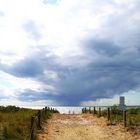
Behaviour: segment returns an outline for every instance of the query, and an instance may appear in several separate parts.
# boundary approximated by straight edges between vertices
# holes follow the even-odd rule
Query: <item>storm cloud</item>
[[[139,40],[140,34],[140,17],[139,19],[140,11],[138,7],[140,4],[138,0],[126,2],[116,1],[104,1],[88,0],[87,2],[78,0],[68,4],[64,2],[60,1],[53,5],[56,1],[49,2],[49,8],[46,1],[44,1],[45,6],[46,9],[42,8],[43,10],[40,14],[40,18],[25,19],[22,23],[22,30],[30,43],[28,44],[25,52],[22,58],[16,59],[14,63],[9,64],[5,62],[8,58],[7,52],[3,54],[0,63],[0,70],[19,79],[29,79],[37,82],[41,84],[37,89],[28,88],[16,89],[14,94],[16,98],[21,101],[31,101],[50,100],[57,103],[59,105],[79,105],[83,102],[96,101],[97,99],[112,98],[116,95],[120,95],[131,90],[136,90],[140,85],[140,44]],[[53,13],[49,16],[46,12],[46,15],[42,16],[43,11],[47,12],[47,8]],[[65,10],[65,6],[70,8]],[[52,8],[56,7],[56,11]]]

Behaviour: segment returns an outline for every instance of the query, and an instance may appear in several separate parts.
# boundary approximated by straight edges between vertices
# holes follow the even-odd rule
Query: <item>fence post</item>
[[[110,119],[110,108],[108,108],[107,113],[108,122]]]
[[[55,109],[53,107],[53,113],[55,113]]]
[[[84,108],[82,108],[82,113],[84,113]]]
[[[84,108],[84,113],[86,113],[86,108]]]
[[[94,106],[94,110],[93,113],[96,114],[96,108]]]
[[[89,107],[89,113],[91,113],[91,107]]]
[[[38,128],[41,129],[41,111],[39,109],[38,114]]]
[[[33,140],[34,136],[34,125],[35,117],[33,115],[31,118],[31,129],[30,136],[30,140]]]
[[[45,112],[45,108],[43,108],[42,113],[42,117],[44,120],[46,115]]]
[[[124,110],[123,113],[123,115],[124,127],[126,127],[126,110]]]
[[[99,117],[101,117],[101,108],[99,106]]]
[[[47,106],[46,108],[45,106],[45,116],[48,110]]]
[[[87,110],[85,106],[85,113],[87,113]]]

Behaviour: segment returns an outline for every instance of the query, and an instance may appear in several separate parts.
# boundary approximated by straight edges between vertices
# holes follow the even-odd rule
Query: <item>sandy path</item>
[[[106,122],[105,118],[100,117],[102,118],[93,117],[93,116],[89,114],[75,115],[67,115],[58,114],[54,115],[52,119],[51,119],[46,123],[44,123],[44,129],[42,133],[38,135],[39,139],[40,140],[140,140],[140,134],[136,133],[132,133],[128,132],[121,126],[117,125],[107,126],[107,122]]]

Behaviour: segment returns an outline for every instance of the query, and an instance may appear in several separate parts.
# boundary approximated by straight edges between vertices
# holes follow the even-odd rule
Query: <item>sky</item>
[[[118,104],[119,96],[126,96],[126,105],[140,105],[140,8],[140,0],[0,0],[0,105],[34,106],[59,105],[80,105],[84,106],[93,105],[107,105]]]

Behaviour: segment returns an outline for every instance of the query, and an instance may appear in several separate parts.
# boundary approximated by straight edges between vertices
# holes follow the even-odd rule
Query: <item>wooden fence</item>
[[[42,125],[43,121],[47,120],[53,113],[58,113],[58,111],[53,108],[46,107],[44,108],[43,109],[38,111],[38,113],[31,117],[31,124],[30,133],[29,140],[35,140],[36,139],[36,135],[35,137],[36,134],[36,131],[41,129],[42,127]]]
[[[110,107],[109,107],[105,109],[105,108],[101,110],[101,107],[91,107],[93,108],[89,107],[87,110],[87,108],[83,108],[82,111],[82,113],[91,113],[98,116],[99,117],[103,116],[107,118],[108,122],[111,124],[122,123],[124,127],[130,127],[128,126],[134,127],[138,126],[140,129],[140,108],[139,110],[139,114],[137,113],[136,115],[136,111],[133,111],[133,114],[132,111],[133,110],[126,109],[128,110],[120,110],[116,107],[112,107],[114,106]]]

